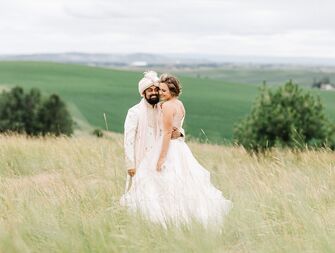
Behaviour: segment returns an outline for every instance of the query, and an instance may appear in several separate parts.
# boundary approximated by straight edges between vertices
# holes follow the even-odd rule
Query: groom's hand
[[[132,169],[128,169],[128,175],[132,177],[136,174],[136,169],[134,168],[130,168]]]
[[[171,139],[177,139],[181,137],[182,137],[182,135],[178,129],[179,128],[173,127],[173,130],[171,135]]]

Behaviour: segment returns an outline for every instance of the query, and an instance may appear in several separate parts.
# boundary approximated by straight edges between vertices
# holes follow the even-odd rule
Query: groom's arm
[[[138,123],[138,114],[135,108],[130,108],[132,109],[129,109],[127,114],[124,126],[124,140],[125,160],[127,170],[131,169],[135,169],[135,141]]]

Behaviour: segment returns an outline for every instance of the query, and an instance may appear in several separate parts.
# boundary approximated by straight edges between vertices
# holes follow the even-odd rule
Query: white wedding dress
[[[135,212],[139,211],[143,216],[153,222],[161,224],[166,228],[168,224],[181,225],[187,225],[194,221],[199,222],[206,227],[211,225],[218,226],[222,225],[224,217],[229,211],[232,206],[232,202],[224,198],[221,191],[216,188],[211,184],[209,172],[199,164],[182,138],[171,140],[165,162],[160,172],[156,171],[156,165],[160,152],[162,143],[161,138],[158,142],[153,152],[144,158],[137,170],[135,175],[132,179],[132,184],[130,189],[120,198],[120,204]],[[184,117],[176,115],[173,121],[173,125],[178,128],[182,127]]]

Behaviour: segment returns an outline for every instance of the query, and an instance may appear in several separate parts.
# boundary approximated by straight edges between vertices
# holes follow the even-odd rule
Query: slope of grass
[[[122,135],[114,135],[110,138],[100,140],[92,137],[31,139],[20,136],[0,136],[0,248],[0,252],[137,252],[200,252],[244,252],[253,253],[312,252],[329,253],[335,251],[335,155],[328,151],[307,151],[299,153],[275,150],[267,157],[258,159],[247,155],[243,149],[236,147],[227,147],[204,144],[191,143],[190,147],[199,161],[211,172],[213,184],[220,189],[227,198],[233,201],[234,207],[227,218],[221,234],[205,230],[195,223],[191,229],[178,229],[171,227],[167,230],[129,214],[117,204],[124,189],[125,177],[123,158]]]
[[[0,86],[10,87],[17,85],[27,88],[36,87],[47,93],[57,92],[71,105],[72,113],[82,122],[86,121],[93,126],[105,127],[103,113],[106,112],[110,131],[123,132],[123,124],[127,110],[140,100],[137,83],[143,75],[135,72],[114,70],[77,65],[31,62],[0,62]],[[185,126],[187,133],[195,138],[208,139],[213,142],[220,142],[225,139],[231,140],[233,125],[249,112],[251,104],[258,92],[257,86],[242,84],[237,84],[216,80],[206,80],[198,78],[181,77],[183,92],[181,99],[185,104],[187,111]],[[335,93],[327,92],[320,93],[328,114],[331,118],[335,120]]]

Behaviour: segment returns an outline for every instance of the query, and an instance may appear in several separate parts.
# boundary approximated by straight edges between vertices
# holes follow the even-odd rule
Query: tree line
[[[4,133],[13,132],[22,134],[23,133],[32,136],[45,135],[49,134],[57,136],[64,135],[70,136],[73,132],[73,121],[70,114],[67,109],[65,104],[57,94],[53,94],[48,97],[43,97],[39,89],[33,88],[27,93],[20,87],[15,87],[8,91],[3,91],[0,95],[0,132]]]

